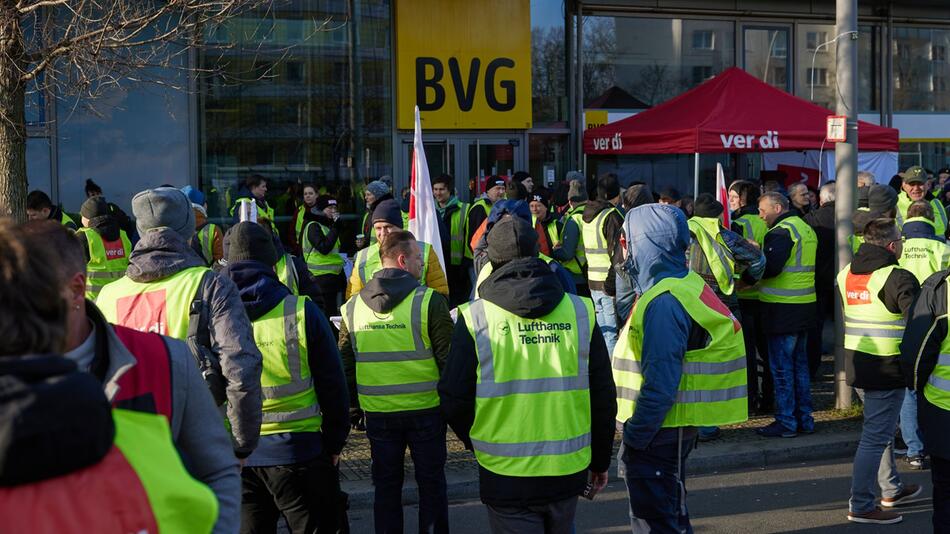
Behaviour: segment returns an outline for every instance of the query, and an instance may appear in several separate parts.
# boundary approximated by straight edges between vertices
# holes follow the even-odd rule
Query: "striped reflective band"
[[[125,270],[121,271],[114,272],[98,271],[91,271],[87,272],[87,279],[105,279],[116,280],[123,277]]]
[[[904,331],[901,329],[886,329],[851,326],[845,325],[845,335],[880,338],[902,338]]]
[[[805,296],[815,294],[815,287],[799,289],[789,289],[769,287],[762,287],[758,289],[760,293],[778,296],[788,296],[792,297],[797,296]]]
[[[564,391],[587,390],[589,385],[588,362],[591,336],[588,312],[582,300],[574,295],[566,295],[571,301],[574,309],[578,334],[578,374],[574,376],[521,379],[496,383],[494,373],[494,356],[484,308],[484,301],[480,299],[475,300],[470,307],[480,368],[480,381],[476,386],[476,396],[480,398],[502,397],[514,394],[526,394]]]
[[[873,320],[863,319],[856,318],[852,316],[845,315],[845,322],[859,323],[864,324],[886,326],[897,326],[904,327],[906,323],[903,319],[898,320],[886,321],[877,321]]]
[[[358,394],[366,396],[381,396],[402,394],[419,393],[433,391],[437,388],[438,381],[427,381],[414,383],[387,385],[369,385],[357,384]]]
[[[815,266],[789,266],[784,268],[784,272],[802,272],[804,273],[815,272]]]
[[[940,354],[938,358],[938,365],[945,366],[950,366],[950,354]]]
[[[733,279],[734,275],[733,269],[730,266],[727,256],[727,252],[716,239],[715,236],[710,235],[705,229],[698,225],[696,226],[697,230],[704,232],[718,258],[720,263],[726,271],[726,276],[729,280]]]
[[[494,456],[509,457],[534,457],[546,455],[561,455],[574,453],[590,445],[590,434],[586,433],[576,437],[564,440],[543,441],[520,443],[495,443],[472,439],[472,444],[477,451]]]
[[[289,296],[284,300],[283,317],[284,334],[287,354],[286,358],[290,383],[277,386],[262,386],[262,395],[264,399],[278,399],[303,392],[313,387],[312,377],[302,378],[299,333],[296,315],[298,296]],[[314,415],[319,414],[319,405],[315,402],[313,406],[293,412],[275,412],[271,415],[295,415],[308,410],[314,411]],[[280,421],[264,421],[267,422],[278,422],[296,419],[284,419]],[[298,417],[302,419],[307,417]]]
[[[342,265],[338,264],[328,265],[308,263],[308,269],[312,272],[320,272],[337,273],[342,271]]]
[[[948,222],[946,213],[942,206],[935,205],[934,210],[935,214],[939,216],[945,228],[947,227]],[[932,202],[932,203],[936,201],[935,198]]]
[[[368,251],[372,247],[368,247],[359,251],[357,257],[358,271],[360,279],[365,286],[367,280],[366,277],[365,269],[368,258]]]
[[[796,249],[795,262],[795,266],[789,266],[782,270],[786,272],[809,272],[814,271],[814,266],[810,266],[810,271],[803,271],[797,269],[803,269],[802,254],[803,245],[801,235],[798,230],[793,224],[784,221],[779,224],[795,236]]]
[[[596,240],[595,247],[588,250],[588,254],[608,254],[607,246],[603,234],[603,229],[601,228],[601,224],[605,218],[609,215],[611,209],[605,209],[591,222],[596,230],[595,234],[596,236]]]
[[[740,225],[743,229],[743,237],[749,239],[753,239],[754,232],[752,224],[750,220],[742,218],[740,218],[733,221]]]
[[[703,390],[677,391],[676,403],[683,403],[722,402],[747,397],[747,385],[742,385],[726,389],[710,390]],[[618,396],[623,399],[635,401],[639,395],[640,390],[624,387],[616,387]]]
[[[609,272],[609,267],[594,267],[588,266],[588,271],[591,272],[601,272],[605,273]]]
[[[320,416],[319,406],[315,403],[308,406],[292,412],[264,412],[262,415],[262,423],[277,423],[301,420],[313,417]]]
[[[683,372],[687,374],[696,375],[715,375],[726,374],[747,368],[745,357],[723,362],[684,362],[683,367]],[[642,374],[640,362],[631,359],[615,358],[613,366],[616,370]]]

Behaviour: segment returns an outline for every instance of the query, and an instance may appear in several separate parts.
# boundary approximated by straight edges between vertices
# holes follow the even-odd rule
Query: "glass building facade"
[[[29,187],[48,191],[70,211],[78,211],[87,178],[101,185],[109,198],[125,208],[134,192],[161,184],[198,186],[207,193],[212,217],[226,217],[241,180],[252,173],[269,178],[269,197],[280,215],[290,216],[298,184],[313,183],[339,197],[345,213],[360,214],[362,183],[388,174],[400,190],[408,181],[412,132],[395,128],[395,2],[411,0],[292,0],[277,3],[266,12],[248,14],[205,32],[207,46],[180,56],[183,66],[216,72],[192,78],[175,69],[166,73],[167,85],[120,83],[109,95],[90,104],[31,92],[27,101]],[[835,31],[833,10],[813,2],[754,0],[754,9],[727,11],[734,2],[653,1],[647,9],[637,0],[604,0],[594,3],[565,0],[530,0],[532,127],[520,130],[425,131],[430,172],[454,174],[460,197],[471,197],[479,175],[528,170],[539,182],[562,179],[567,171],[585,166],[589,177],[608,170],[621,171],[623,179],[691,189],[692,155],[584,159],[578,149],[581,110],[605,110],[612,121],[658,104],[735,65],[776,87],[829,108],[835,106]],[[884,8],[862,5],[859,42],[859,110],[861,118],[901,129],[901,166],[918,163],[933,169],[947,165],[950,137],[944,125],[950,109],[950,8],[908,0],[892,8],[891,18]],[[702,156],[704,174],[720,161],[736,176],[757,174],[757,157]],[[729,5],[719,12],[710,5]]]

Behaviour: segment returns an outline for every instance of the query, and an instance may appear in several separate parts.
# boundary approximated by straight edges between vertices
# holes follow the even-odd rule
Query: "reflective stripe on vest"
[[[595,282],[605,282],[611,265],[611,260],[604,235],[604,231],[607,218],[611,213],[616,211],[615,207],[610,207],[600,212],[591,222],[583,224],[583,232],[586,257],[588,264],[588,280]]]
[[[643,380],[641,365],[644,317],[650,302],[657,297],[668,292],[681,304],[691,318],[711,336],[711,342],[704,348],[687,351],[683,363],[683,372],[674,404],[663,421],[663,427],[724,425],[744,421],[748,418],[746,366],[743,336],[738,322],[716,295],[695,272],[690,271],[684,278],[667,278],[649,289],[635,304],[631,318],[621,331],[613,356],[613,371],[618,397],[617,421],[622,423],[633,415]]]
[[[695,237],[704,255],[721,293],[725,295],[732,295],[734,288],[735,262],[732,252],[724,245],[721,236],[719,219],[699,217],[694,216],[687,221],[689,229]]]
[[[450,241],[450,264],[456,266],[461,265],[462,260],[465,256],[466,242],[466,230],[469,204],[460,202],[457,204],[458,209],[453,211],[450,215],[450,219],[448,225]]]
[[[851,263],[837,275],[837,284],[843,307],[844,325],[844,348],[878,356],[893,356],[900,353],[899,344],[904,332],[905,322],[902,314],[890,312],[878,296],[888,278],[896,266],[890,265],[877,270],[869,274],[858,275],[851,272]]]
[[[263,403],[261,434],[266,435],[287,432],[317,432],[321,428],[322,418],[309,365],[306,335],[306,316],[305,309],[306,297],[288,295],[281,303],[252,323],[254,339],[263,357],[263,369],[261,380]]]
[[[533,319],[519,317],[481,298],[459,308],[475,344],[478,361],[475,418],[470,434],[476,457],[482,467],[492,472],[508,476],[562,476],[586,469],[590,461],[589,347],[594,315],[591,300],[566,293],[558,306],[544,317]]]
[[[561,230],[561,234],[558,238],[558,245],[561,245],[564,241],[568,226],[573,222],[577,229],[578,239],[575,251],[574,257],[562,263],[563,266],[574,275],[579,275],[583,274],[583,269],[587,262],[583,239],[583,220],[582,216],[585,205],[582,204],[571,209],[565,214],[564,223]]]
[[[437,387],[439,372],[434,358],[428,333],[428,309],[434,290],[421,285],[387,313],[376,312],[367,306],[359,294],[353,295],[344,306],[344,319],[356,359],[356,376],[359,404],[364,411],[388,413],[421,410],[439,406]]]
[[[190,304],[194,300],[202,279],[210,269],[202,266],[185,269],[164,279],[152,282],[135,282],[126,276],[104,287],[97,298],[96,304],[108,322],[128,327],[137,330],[157,333],[179,339],[186,339],[188,331]]]
[[[148,497],[148,501],[159,532],[183,532],[210,533],[218,517],[219,505],[217,498],[209,487],[194,479],[185,468],[173,444],[168,422],[162,416],[116,409],[113,413],[115,428],[114,443],[136,474]]]
[[[214,262],[213,249],[214,234],[216,229],[215,224],[207,223],[197,231],[197,236],[202,257],[209,266]]]
[[[469,236],[478,229],[471,227],[470,217],[473,210],[477,207],[482,207],[485,213],[485,219],[486,221],[492,210],[492,204],[485,198],[483,197],[476,200],[469,208],[465,221],[465,236],[463,246],[464,247],[463,251],[466,258],[471,259],[474,257],[472,249],[469,242]]]
[[[815,257],[817,246],[817,239],[814,232],[800,217],[790,216],[775,225],[769,232],[782,228],[788,231],[793,244],[792,250],[781,273],[775,277],[761,280],[759,284],[760,301],[764,302],[794,304],[815,302]]]
[[[288,288],[292,294],[299,295],[299,277],[293,260],[293,256],[285,253],[279,259],[274,268],[280,282]]]
[[[85,227],[78,230],[85,236],[90,260],[87,264],[86,299],[95,300],[103,286],[122,278],[125,274],[129,262],[128,260],[132,247],[127,235],[123,230],[119,230],[119,239],[114,241],[106,242],[98,231]]]
[[[746,214],[734,219],[734,222],[738,224],[741,230],[741,234],[745,239],[753,241],[758,244],[760,251],[764,246],[764,237],[768,230],[766,223],[761,218],[756,215],[750,214]],[[754,300],[759,300],[758,284],[736,290],[737,297],[741,299]]]
[[[330,230],[319,222],[311,221],[304,228],[301,238],[301,242],[303,258],[307,265],[308,269],[314,276],[331,275],[339,275],[343,270],[344,260],[339,253],[340,243],[338,238],[329,254],[321,254],[313,245],[308,237],[312,225],[317,225],[317,231],[321,232],[323,236],[329,235]]]
[[[946,211],[941,202],[936,199],[929,200],[933,211],[935,232],[937,236],[945,236],[948,225],[948,217]],[[896,213],[896,220],[899,228],[902,228],[906,221],[908,209],[913,202],[909,197],[905,191],[901,191],[898,198]]]
[[[364,287],[382,267],[378,244],[374,244],[358,252],[356,259],[356,269]],[[424,285],[427,277],[429,255],[431,247],[428,243],[417,241],[421,250],[423,267],[419,282]]]
[[[932,274],[950,267],[950,245],[935,239],[923,238],[909,238],[904,240],[900,256],[898,260],[900,267],[912,272],[921,285]]]

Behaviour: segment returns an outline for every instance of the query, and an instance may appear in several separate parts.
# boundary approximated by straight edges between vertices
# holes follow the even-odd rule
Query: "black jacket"
[[[330,253],[333,249],[339,237],[340,232],[342,228],[342,219],[338,218],[335,222],[331,219],[322,211],[312,212],[308,210],[304,215],[304,225],[302,229],[302,233],[306,232],[306,236],[298,236],[299,241],[303,250],[305,241],[309,241],[310,245],[318,252],[325,255]],[[322,225],[329,230],[325,235],[319,225]],[[309,222],[317,222],[318,225],[308,225]]]
[[[493,272],[480,287],[480,297],[522,317],[536,318],[550,313],[561,301],[565,293],[554,275],[543,261],[533,257],[514,261]],[[461,313],[455,325],[450,352],[439,386],[442,410],[450,426],[468,448],[472,448],[469,433],[474,420],[477,371],[477,360],[474,342]],[[589,375],[591,422],[591,462],[589,470],[603,472],[609,468],[615,431],[616,395],[609,354],[599,328],[594,328],[590,344]],[[549,503],[578,495],[583,492],[588,478],[587,469],[571,475],[552,477],[510,477],[496,474],[479,467],[481,500],[489,505],[508,506],[524,506]]]
[[[588,281],[590,289],[603,291],[610,296],[616,296],[616,288],[615,265],[623,265],[623,257],[620,245],[620,237],[623,226],[623,216],[617,211],[613,211],[607,218],[604,228],[604,236],[611,259],[611,263],[605,282]],[[590,224],[603,211],[614,207],[610,202],[599,200],[591,200],[586,203],[582,218],[584,224]]]
[[[835,202],[828,202],[806,214],[803,218],[815,232],[817,238],[816,267],[815,275],[816,279],[816,289],[827,293],[833,289],[835,274]]]
[[[928,454],[942,458],[950,458],[950,411],[942,409],[930,403],[923,394],[923,389],[935,367],[940,353],[940,346],[948,334],[947,308],[948,296],[947,276],[950,276],[950,271],[946,270],[936,273],[924,281],[920,292],[911,309],[901,346],[900,361],[907,387],[915,389],[918,393],[918,422]]]
[[[9,356],[0,358],[0,488],[46,480],[73,472],[97,464],[108,452],[113,445],[114,428],[111,406],[95,376],[77,370],[75,363],[59,355],[31,355],[14,357]]]
[[[904,387],[904,382],[897,356],[881,356],[845,349],[848,384],[854,387],[875,390],[899,389]],[[895,268],[888,277],[877,297],[890,312],[902,314],[906,317],[920,289],[916,277],[910,272],[900,268]],[[851,274],[868,274],[890,265],[897,265],[897,259],[894,254],[882,247],[866,243],[861,245],[851,264]]]
[[[762,331],[769,335],[790,334],[807,330],[811,328],[815,319],[816,303],[770,303],[762,302]],[[795,244],[786,228],[778,228],[767,233],[764,241],[763,252],[766,258],[766,267],[762,279],[773,278],[781,274]],[[782,215],[776,220],[775,225],[787,218],[798,214],[797,210],[792,210]]]

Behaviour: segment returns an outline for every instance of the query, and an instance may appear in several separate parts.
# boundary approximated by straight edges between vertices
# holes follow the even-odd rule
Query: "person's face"
[[[329,218],[334,219],[339,215],[339,213],[337,205],[328,205],[323,211]]]
[[[531,212],[539,221],[544,219],[546,217],[548,209],[542,202],[536,201],[531,201],[529,204],[529,208]]]
[[[529,193],[533,191],[534,184],[533,182],[533,178],[531,177],[527,177],[521,182]]]
[[[446,203],[450,200],[450,190],[445,184],[441,183],[435,183],[432,188],[434,197],[437,202],[444,205]]]
[[[303,191],[303,200],[307,206],[313,206],[316,200],[317,196],[316,191],[311,187],[305,187]]]
[[[38,210],[27,209],[27,214],[28,220],[43,220],[48,219],[51,210],[48,208],[42,208]]]
[[[938,176],[938,183],[943,186],[946,182],[949,177],[950,179],[950,174],[946,173],[940,173]]]
[[[677,207],[680,207],[681,203],[680,201],[675,201],[670,198],[666,197],[664,197],[659,199],[658,203],[661,204],[669,205]]]
[[[373,223],[373,225],[377,240],[381,245],[384,241],[386,236],[396,231],[401,230],[401,228],[386,222],[381,221]]]
[[[421,278],[423,267],[423,260],[420,248],[415,240],[410,242],[412,243],[411,252],[407,255],[400,255],[397,259],[399,266],[410,274],[416,279]]]
[[[496,202],[500,200],[504,197],[505,193],[505,187],[502,185],[495,185],[489,189],[486,193],[487,197],[492,203]]]
[[[255,198],[260,199],[264,199],[267,192],[267,181],[263,181],[258,185],[250,189],[251,193]]]
[[[926,193],[926,186],[924,182],[916,182],[912,183],[904,183],[901,188],[905,191],[909,198],[913,201],[922,200]]]
[[[95,197],[102,196],[102,192],[100,191],[91,191],[87,192],[87,198],[91,198]]]
[[[797,187],[792,191],[790,195],[790,199],[793,205],[798,208],[801,208],[810,204],[807,188],[801,187]]]
[[[729,207],[730,211],[735,211],[741,209],[743,205],[741,196],[734,190],[729,190],[728,195],[728,199]]]
[[[902,253],[902,248],[903,242],[899,233],[895,232],[891,237],[891,240],[885,248],[893,253],[899,259]]]
[[[760,200],[758,207],[760,218],[764,220],[769,227],[773,226],[775,221],[782,213],[782,206],[779,204],[773,204],[769,199],[765,198],[765,199]]]
[[[376,201],[376,197],[373,193],[368,190],[367,190],[365,191],[364,192],[364,199],[367,205],[371,205]]]

